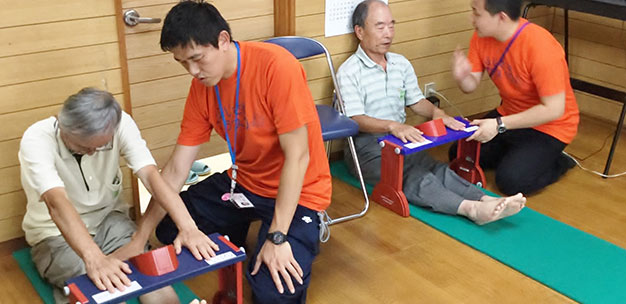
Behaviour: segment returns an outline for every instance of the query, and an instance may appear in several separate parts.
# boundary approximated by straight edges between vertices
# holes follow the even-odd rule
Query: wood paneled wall
[[[97,87],[112,92],[119,101],[123,100],[123,95],[113,1],[89,0],[74,0],[37,2],[0,0],[0,82],[0,161],[0,241],[22,236],[21,223],[27,201],[21,188],[19,164],[17,156],[20,138],[27,127],[37,121],[56,114],[66,97],[87,86]]]
[[[571,73],[573,77],[626,92],[626,22],[619,20],[570,11],[569,16],[569,64]],[[614,122],[618,119],[622,104],[617,102],[604,99],[588,94],[576,92],[576,96],[581,112],[587,115]],[[552,32],[563,44],[564,27],[563,10],[556,9],[553,21]]]
[[[158,43],[161,24],[142,25],[133,28],[125,27],[130,91],[125,90],[122,76],[114,0],[71,0],[40,3],[0,0],[0,90],[0,121],[4,127],[0,129],[0,196],[0,241],[22,236],[21,223],[27,201],[21,188],[19,164],[17,157],[20,139],[26,128],[36,121],[56,114],[66,97],[87,86],[97,87],[112,92],[118,101],[123,102],[126,93],[130,95],[133,115],[156,160],[160,165],[164,164],[171,152],[177,136],[185,99],[191,79],[183,68],[168,54],[161,51]],[[229,22],[236,40],[260,40],[273,36],[273,0],[247,0],[244,5],[239,1],[218,0],[213,2]],[[135,8],[144,17],[164,17],[168,10],[179,1],[173,0],[131,0],[123,2],[123,9]],[[227,151],[223,141],[218,138],[202,148],[201,157]],[[131,172],[124,166],[124,197],[132,203]]]

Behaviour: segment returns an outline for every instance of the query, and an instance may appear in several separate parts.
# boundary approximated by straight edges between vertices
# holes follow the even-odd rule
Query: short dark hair
[[[380,2],[384,4],[386,4],[382,1],[378,0],[365,0],[357,5],[352,15],[351,22],[352,20],[352,26],[353,30],[356,25],[362,28],[365,26],[365,21],[367,18],[370,4],[374,2]]]
[[[191,44],[192,42],[198,45],[211,45],[217,48],[219,35],[222,31],[226,31],[232,38],[231,30],[228,24],[218,11],[213,5],[202,0],[187,0],[180,2],[169,11],[164,21],[160,39],[160,46],[163,51],[169,51],[177,47],[185,47]]]
[[[515,21],[518,20],[521,15],[521,11],[522,1],[520,0],[485,0],[485,10],[489,12],[492,16],[500,12],[503,12],[507,14],[511,20]]]

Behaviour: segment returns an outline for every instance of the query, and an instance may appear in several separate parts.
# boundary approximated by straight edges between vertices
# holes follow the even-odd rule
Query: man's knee
[[[253,276],[249,272],[246,274],[252,290],[253,298],[253,303],[258,304],[266,304],[283,303],[287,304],[306,303],[306,292],[309,282],[309,278],[303,278],[304,284],[301,285],[293,279],[292,279],[296,293],[291,293],[284,282],[284,280],[281,276],[281,282],[284,288],[283,294],[279,293],[266,266],[261,266],[261,268],[257,274]]]
[[[300,294],[299,295],[297,291],[296,294],[292,294],[286,289],[282,295],[277,292],[264,291],[263,294],[253,293],[253,303],[258,304],[271,304],[280,303],[289,304],[306,303],[306,291],[304,294]]]
[[[67,280],[71,278],[86,273],[84,264],[82,260],[67,243],[61,244],[59,240],[45,240],[41,243],[34,246],[32,250],[32,259],[38,270],[41,276],[53,285],[62,288]]]
[[[112,212],[105,220],[106,222],[100,225],[105,225],[108,227],[104,227],[108,230],[107,234],[114,237],[122,239],[132,237],[132,235],[136,230],[136,225],[126,214],[119,212]]]
[[[497,170],[495,180],[498,188],[502,193],[508,196],[513,195],[520,193],[528,194],[534,191],[536,178],[529,175],[518,172],[514,172],[514,170]]]

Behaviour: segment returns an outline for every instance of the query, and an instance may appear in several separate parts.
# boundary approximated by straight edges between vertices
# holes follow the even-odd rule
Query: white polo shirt
[[[389,120],[404,123],[406,119],[405,107],[415,104],[425,97],[420,89],[412,64],[402,55],[389,52],[385,54],[387,61],[387,67],[386,71],[379,65],[369,58],[359,44],[356,52],[347,59],[338,69],[337,78],[342,98],[345,104],[347,116],[366,115],[375,118]]]
[[[121,121],[113,137],[113,149],[106,151],[101,151],[82,156],[80,165],[62,141],[57,126],[57,118],[51,117],[37,122],[26,130],[20,142],[19,159],[21,166],[21,182],[27,198],[27,208],[22,227],[25,232],[26,241],[32,246],[48,237],[57,236],[61,234],[50,216],[47,206],[41,199],[42,194],[55,187],[64,187],[69,199],[73,204],[90,233],[94,234],[96,228],[110,211],[117,210],[126,212],[129,206],[120,199],[122,188],[122,174],[120,168],[120,155],[124,158],[134,174],[145,166],[156,164],[133,119],[123,111]]]

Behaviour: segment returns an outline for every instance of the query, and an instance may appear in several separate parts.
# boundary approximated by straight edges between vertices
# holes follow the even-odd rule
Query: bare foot
[[[483,225],[500,219],[503,217],[503,213],[507,207],[507,202],[505,198],[499,198],[482,201],[474,201],[474,203],[468,214],[468,218],[474,222],[479,225]]]
[[[502,218],[505,217],[511,216],[518,213],[519,212],[525,207],[526,199],[521,193],[516,194],[516,195],[505,198],[506,201],[507,199],[507,205],[505,209],[502,214],[503,214]]]
[[[525,206],[526,200],[526,196],[525,198],[521,192],[513,196],[506,197],[507,205],[503,213],[502,218],[513,215],[522,210]],[[500,197],[496,197],[485,195],[479,200],[482,202],[492,201],[501,199]]]

